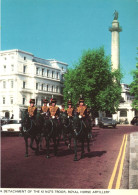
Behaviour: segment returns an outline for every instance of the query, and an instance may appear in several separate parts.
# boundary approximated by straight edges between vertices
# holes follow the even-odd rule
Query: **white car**
[[[9,124],[6,124],[2,125],[2,129],[1,132],[20,132],[21,126],[21,122],[20,124],[21,119],[16,119],[18,120],[14,119],[9,119],[11,120],[7,123]]]

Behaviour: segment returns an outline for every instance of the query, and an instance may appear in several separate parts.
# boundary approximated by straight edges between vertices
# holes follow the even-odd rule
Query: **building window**
[[[13,104],[13,97],[10,98],[10,103]]]
[[[23,83],[23,89],[25,89],[26,84],[24,80]]]
[[[3,66],[4,72],[6,72],[6,65]]]
[[[23,73],[26,73],[26,66],[23,66]]]
[[[12,63],[11,67],[11,71],[14,71],[14,65]]]
[[[44,69],[42,69],[42,76],[44,76]]]
[[[59,73],[57,71],[57,80],[59,77]]]
[[[11,81],[11,88],[13,88],[13,81]]]
[[[3,104],[5,104],[5,97],[3,97]]]
[[[3,88],[6,88],[6,81],[3,81]]]
[[[56,92],[58,92],[58,86],[56,86]]]
[[[36,83],[36,90],[38,90],[38,83]]]
[[[52,93],[53,91],[53,85],[52,87]]]
[[[62,70],[64,70],[64,67],[62,67]]]
[[[49,70],[47,70],[47,77],[49,77]]]
[[[43,90],[43,83],[41,86],[41,90]]]
[[[47,86],[47,92],[49,89],[48,84]]]
[[[120,113],[120,117],[127,117],[127,110],[121,110]]]
[[[24,60],[26,60],[26,57],[24,57]]]
[[[37,76],[39,72],[39,68],[37,66],[36,70],[36,74]]]
[[[22,102],[24,106],[25,104],[25,97],[23,97],[23,101]]]
[[[54,78],[54,71],[52,71],[52,78]]]
[[[4,59],[7,60],[6,56]]]

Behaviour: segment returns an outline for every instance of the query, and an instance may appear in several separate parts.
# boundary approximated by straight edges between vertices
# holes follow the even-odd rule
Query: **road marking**
[[[125,155],[126,148],[127,140],[127,136],[129,135],[126,135],[126,140],[125,141],[123,153],[122,157],[119,171],[116,184],[116,189],[119,189],[120,188],[121,178],[122,174],[123,166]]]
[[[108,189],[112,189],[113,182],[115,177],[118,165],[121,155],[124,143],[125,137],[126,139],[126,133],[123,138],[122,145],[121,145],[119,153],[114,167],[111,177],[109,182]]]

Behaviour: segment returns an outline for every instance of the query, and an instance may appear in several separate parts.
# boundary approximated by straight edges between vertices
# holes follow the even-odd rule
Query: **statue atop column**
[[[114,17],[114,20],[117,20],[118,18],[118,13],[115,9],[114,15],[113,13]]]

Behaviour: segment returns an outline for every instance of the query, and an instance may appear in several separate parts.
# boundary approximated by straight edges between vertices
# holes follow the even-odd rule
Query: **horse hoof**
[[[71,149],[71,145],[69,144],[68,143],[68,148]]]
[[[48,159],[51,157],[48,155],[45,157]]]
[[[84,154],[81,154],[81,159],[84,158]]]
[[[25,157],[28,157],[28,154],[25,154]]]
[[[78,161],[78,159],[76,158],[74,158],[74,161]]]

